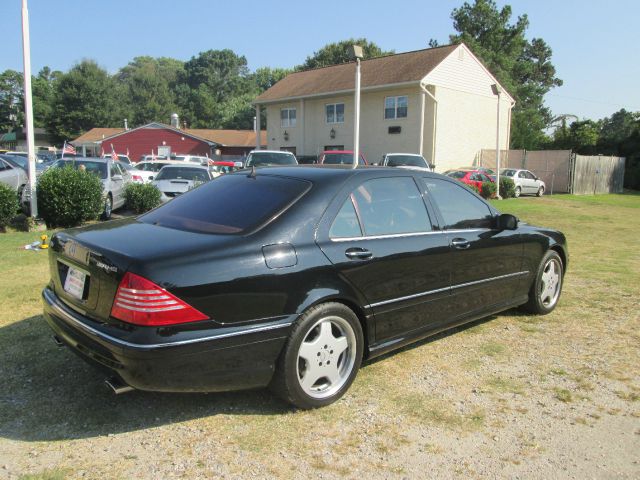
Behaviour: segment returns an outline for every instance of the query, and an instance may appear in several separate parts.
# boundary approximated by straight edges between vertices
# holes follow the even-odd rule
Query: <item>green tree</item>
[[[122,124],[123,118],[127,118],[127,112],[124,100],[124,93],[120,87],[108,73],[91,60],[84,60],[61,76],[54,84],[52,112],[46,123],[50,135],[55,143],[61,143],[65,140],[73,139],[83,132],[97,126],[113,127]]]
[[[508,4],[499,10],[493,0],[475,0],[473,4],[465,3],[459,8],[454,9],[451,16],[457,33],[449,37],[452,43],[464,42],[477,55],[517,102],[513,112],[511,143],[513,148],[536,149],[545,142],[544,130],[551,120],[551,112],[544,104],[544,95],[553,87],[562,85],[562,81],[555,76],[556,72],[551,60],[552,52],[549,46],[539,37],[528,41],[525,36],[529,23],[526,15],[518,16],[515,23],[511,23],[512,11]]]
[[[116,76],[117,81],[123,86],[131,117],[129,121],[132,126],[145,124],[154,121],[167,122],[170,116],[176,109],[175,95],[174,90],[180,76],[184,70],[183,63],[173,59],[165,58],[155,58],[145,56],[134,58],[129,64],[121,69]]]
[[[582,154],[594,154],[600,135],[600,124],[591,120],[573,121],[568,127],[565,121],[554,131],[552,141],[548,147],[559,149],[570,149]]]
[[[13,70],[6,70],[0,74],[0,132],[12,131],[22,126],[24,122],[23,74]]]
[[[621,145],[637,130],[640,119],[640,112],[633,113],[623,109],[621,109],[610,116],[602,119],[599,147],[602,151],[601,153],[617,155],[621,154],[620,149]]]
[[[386,55],[393,54],[394,50],[388,51],[382,50],[379,46],[365,38],[361,38],[355,39],[352,38],[338,42],[327,44],[312,55],[307,57],[304,63],[296,68],[296,70],[305,70],[350,62],[352,59],[349,54],[349,50],[352,45],[360,45],[363,49],[364,59],[369,59]]]
[[[53,112],[54,85],[57,80],[63,73],[59,71],[52,71],[49,67],[45,66],[40,71],[37,76],[33,77],[32,82],[33,112],[34,127],[46,128],[47,123],[47,119],[50,118]]]

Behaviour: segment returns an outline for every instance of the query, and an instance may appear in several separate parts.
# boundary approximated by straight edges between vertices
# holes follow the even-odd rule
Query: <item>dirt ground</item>
[[[534,317],[513,310],[420,343],[365,365],[347,395],[333,406],[313,411],[296,411],[262,391],[215,394],[174,395],[133,392],[116,398],[102,386],[103,377],[65,349],[56,348],[40,315],[37,294],[2,310],[16,308],[18,319],[0,322],[0,377],[5,385],[0,392],[0,479],[257,478],[404,478],[639,479],[640,471],[640,257],[637,251],[640,228],[636,206],[616,213],[607,205],[579,205],[580,223],[567,216],[556,224],[568,234],[572,257],[559,307],[550,316]],[[608,248],[609,240],[600,228],[612,223],[622,228],[617,249]],[[550,212],[560,215],[569,207],[542,198]],[[546,214],[528,213],[534,219],[549,220]]]

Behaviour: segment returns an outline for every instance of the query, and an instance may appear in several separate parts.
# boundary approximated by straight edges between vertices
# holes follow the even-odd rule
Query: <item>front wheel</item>
[[[534,281],[529,292],[529,300],[523,307],[532,313],[545,315],[553,311],[557,304],[561,293],[563,280],[563,264],[561,259],[557,252],[551,250],[546,253],[541,262]]]
[[[544,186],[540,186],[537,192],[537,196],[540,197],[542,197],[544,193],[545,189]]]
[[[336,401],[347,391],[354,379],[360,366],[363,352],[363,335],[359,320],[352,310],[342,304],[332,302],[319,305],[308,310],[295,324],[277,366],[276,372],[270,386],[274,393],[295,406],[304,409],[316,408],[328,405]]]

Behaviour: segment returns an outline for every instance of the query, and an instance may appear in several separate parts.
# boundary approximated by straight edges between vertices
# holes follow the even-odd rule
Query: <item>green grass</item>
[[[426,425],[440,435],[470,435],[497,422],[489,413],[506,409],[517,410],[517,398],[548,399],[555,396],[557,408],[568,408],[591,389],[609,381],[611,397],[637,409],[639,398],[637,367],[640,324],[637,313],[637,300],[640,296],[640,195],[613,195],[589,197],[560,195],[495,201],[497,208],[529,223],[562,230],[569,240],[570,262],[559,307],[549,316],[531,316],[511,310],[452,335],[443,335],[364,366],[345,399],[327,408],[308,412],[293,410],[263,390],[212,395],[135,393],[115,397],[102,386],[104,376],[64,349],[55,348],[42,316],[41,291],[49,280],[47,252],[24,251],[23,246],[39,239],[39,233],[0,233],[0,375],[6,395],[0,395],[0,452],[5,441],[23,445],[25,458],[32,449],[59,448],[74,452],[75,457],[63,460],[73,471],[91,467],[93,443],[108,435],[144,431],[159,436],[158,450],[190,451],[193,442],[175,431],[183,423],[198,430],[197,437],[210,439],[218,447],[216,461],[222,464],[263,463],[269,475],[287,477],[301,461],[320,472],[325,468],[316,453],[331,448],[357,456],[360,443],[370,441],[382,452],[405,448],[405,433],[414,425]],[[131,451],[117,466],[97,465],[112,478],[128,478],[126,467],[144,457]],[[23,479],[60,480],[67,470],[56,470],[54,465],[45,464],[24,471],[43,471]],[[393,477],[395,467],[374,464],[377,475]],[[195,458],[194,469],[209,465],[204,457],[198,464]],[[244,476],[241,466],[229,476]],[[336,473],[350,466],[338,463]]]

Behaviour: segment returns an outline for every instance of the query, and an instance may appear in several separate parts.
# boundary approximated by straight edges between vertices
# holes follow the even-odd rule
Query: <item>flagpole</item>
[[[30,45],[29,24],[27,0],[22,0],[22,25],[23,47],[23,64],[25,116],[28,159],[28,169],[29,183],[31,195],[30,204],[30,209],[32,218],[36,218],[38,214],[36,189],[35,146],[33,124],[32,92],[31,83]]]
[[[61,159],[64,159],[64,157],[66,146],[66,140],[65,140],[63,145]]]

